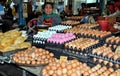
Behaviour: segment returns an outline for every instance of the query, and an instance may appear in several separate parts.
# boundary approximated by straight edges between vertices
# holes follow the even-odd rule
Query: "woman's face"
[[[47,15],[50,15],[53,11],[53,9],[51,5],[49,4],[48,3],[45,7],[45,10],[44,10]]]

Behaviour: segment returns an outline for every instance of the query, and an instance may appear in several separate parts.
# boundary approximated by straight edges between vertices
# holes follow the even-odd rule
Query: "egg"
[[[53,75],[54,71],[53,70],[49,70],[48,73],[49,75]]]
[[[111,76],[117,76],[117,72],[114,72],[109,75]]]
[[[59,68],[56,72],[57,75],[61,76],[62,74],[62,70],[60,69]]]
[[[82,75],[87,76],[89,75],[89,72],[85,71],[87,72],[83,72],[85,73]]]
[[[62,71],[63,74],[67,74],[68,70],[65,68],[63,68]]]
[[[107,69],[111,72],[114,72],[114,69],[112,68]]]

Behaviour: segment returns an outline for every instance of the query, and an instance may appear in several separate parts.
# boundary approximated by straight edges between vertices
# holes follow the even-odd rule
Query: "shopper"
[[[47,27],[54,26],[60,24],[62,20],[61,19],[57,14],[53,13],[53,6],[54,8],[53,3],[50,2],[46,2],[43,6],[43,13],[41,17],[39,17],[37,24],[38,26],[43,25],[49,26]]]

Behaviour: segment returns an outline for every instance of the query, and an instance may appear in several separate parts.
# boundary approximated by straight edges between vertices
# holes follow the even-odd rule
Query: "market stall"
[[[51,27],[50,27],[45,31],[38,31],[37,34],[32,34],[32,39],[30,39],[26,30],[13,30],[3,33],[1,33],[0,38],[0,49],[1,55],[0,57],[1,63],[8,63],[16,65],[20,68],[33,74],[37,76],[49,76],[53,75],[58,76],[81,76],[79,75],[88,76],[94,76],[92,75],[98,76],[96,75],[103,76],[119,76],[120,60],[120,55],[118,46],[120,46],[120,36],[118,35],[113,34],[113,32],[106,30],[108,31],[101,31],[98,23],[92,24],[86,23],[88,24],[81,24],[79,23],[81,22],[73,20],[67,20],[62,22],[62,24]],[[119,31],[120,30],[116,31],[119,32]],[[116,51],[117,48],[117,53]]]

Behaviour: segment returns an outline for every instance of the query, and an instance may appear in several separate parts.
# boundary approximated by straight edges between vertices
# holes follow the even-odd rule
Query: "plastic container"
[[[98,23],[100,27],[101,32],[102,31],[108,31],[108,20],[98,20]]]

